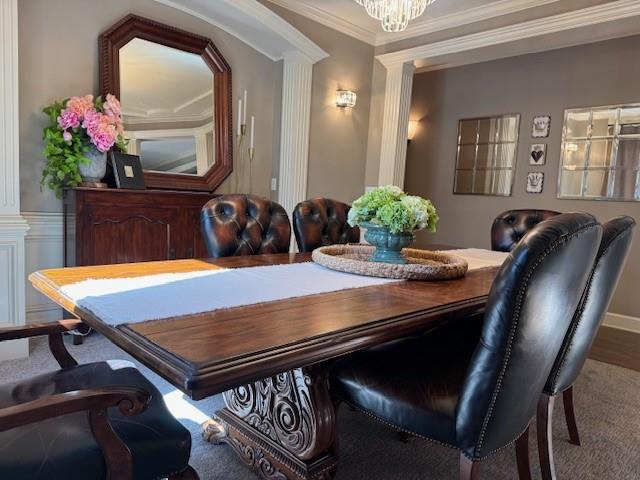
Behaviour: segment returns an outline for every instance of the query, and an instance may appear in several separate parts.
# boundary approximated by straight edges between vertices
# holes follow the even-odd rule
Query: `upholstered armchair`
[[[492,225],[491,232],[491,244],[492,250],[497,251],[510,252],[524,236],[527,233],[539,223],[560,214],[560,212],[545,210],[522,209],[524,210],[509,210],[502,213],[496,217]]]
[[[325,198],[315,198],[298,203],[293,212],[293,227],[298,247],[300,252],[310,252],[321,246],[336,244],[355,243],[360,239],[360,228],[350,226],[346,219],[351,206],[339,201]]]
[[[573,398],[574,394],[573,385],[582,369],[610,303],[629,252],[636,223],[632,217],[622,216],[613,219],[604,225],[602,238],[592,274],[572,321],[568,332],[544,388],[538,407],[537,425],[538,447],[543,480],[555,479],[552,439],[552,413],[556,396],[562,393],[565,416],[571,444],[580,445],[580,441],[575,414]]]
[[[400,431],[460,450],[460,479],[475,480],[480,478],[479,463],[501,449],[515,442],[520,480],[531,479],[528,449],[528,427],[536,412],[536,405],[562,344],[590,274],[600,242],[602,228],[592,216],[587,214],[563,214],[537,226],[515,248],[498,272],[490,291],[479,337],[466,330],[466,325],[452,321],[452,331],[437,330],[434,334],[380,346],[342,359],[335,364],[330,377],[332,393],[337,401],[341,400]]]
[[[110,361],[78,365],[64,347],[62,333],[83,326],[79,320],[65,320],[54,323],[14,328],[0,329],[0,341],[4,341],[39,336],[48,336],[50,349],[61,368],[32,378],[0,386],[0,470],[2,478],[40,480],[149,480],[164,478],[171,480],[195,480],[199,477],[189,465],[191,442],[191,435],[167,410],[161,394],[130,362]]]
[[[203,208],[201,214],[201,224],[205,242],[210,256],[216,258],[230,256],[265,254],[274,253],[285,253],[289,251],[291,233],[291,229],[288,216],[283,207],[277,203],[254,195],[230,194],[211,199]]]

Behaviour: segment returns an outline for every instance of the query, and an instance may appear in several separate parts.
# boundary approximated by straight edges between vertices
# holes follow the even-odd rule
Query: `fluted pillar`
[[[307,192],[307,183],[311,98],[313,62],[303,54],[298,52],[291,52],[284,55],[283,78],[281,134],[279,177],[279,201],[290,215],[297,203],[305,199]]]
[[[401,63],[397,64],[385,65],[387,69],[381,150],[381,154],[379,170],[379,185],[395,185],[402,188],[404,184],[404,179],[406,162],[408,126],[412,91],[413,77],[415,68],[413,63]]]
[[[18,0],[0,0],[0,328],[25,324],[25,243],[24,238],[28,227],[20,212],[19,165],[18,65]],[[26,339],[0,343],[0,360],[28,356],[28,344]]]

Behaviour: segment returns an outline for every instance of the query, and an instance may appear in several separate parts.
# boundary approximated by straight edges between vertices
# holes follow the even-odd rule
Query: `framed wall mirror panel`
[[[640,104],[621,105],[578,108],[565,110],[560,163],[558,181],[558,199],[583,199],[621,201],[640,201]]]
[[[128,153],[140,156],[147,186],[151,188],[179,190],[213,191],[232,173],[233,161],[231,68],[210,39],[130,14],[100,36],[100,89],[103,96],[109,93],[116,95],[121,101],[126,137],[129,141]]]
[[[461,119],[458,126],[457,149],[453,194],[489,195],[496,196],[511,196],[516,159],[520,119],[520,114],[510,114],[491,117]]]

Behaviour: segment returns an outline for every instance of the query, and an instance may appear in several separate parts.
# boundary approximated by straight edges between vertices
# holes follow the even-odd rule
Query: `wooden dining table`
[[[461,330],[465,328],[463,319],[483,309],[497,268],[487,268],[469,272],[462,278],[445,281],[405,281],[319,294],[177,317],[111,326],[64,295],[61,290],[64,286],[90,279],[128,278],[159,274],[306,262],[311,260],[310,254],[274,254],[216,259],[196,259],[52,269],[35,272],[29,278],[34,287],[62,307],[75,315],[194,400],[223,393],[226,407],[219,411],[203,426],[205,438],[213,443],[226,443],[260,476],[267,479],[330,479],[337,465],[336,413],[330,389],[329,373],[332,363],[340,357],[389,341],[429,331],[445,322],[459,321]],[[212,296],[216,292],[201,292]]]

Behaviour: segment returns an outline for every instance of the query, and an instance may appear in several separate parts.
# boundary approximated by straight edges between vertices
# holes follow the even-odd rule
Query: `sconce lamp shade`
[[[357,96],[355,92],[347,90],[336,90],[336,106],[342,108],[351,108],[355,107],[356,103]]]
[[[413,140],[413,139],[418,128],[418,121],[416,120],[410,120],[408,124],[408,135],[407,137],[409,141]]]

